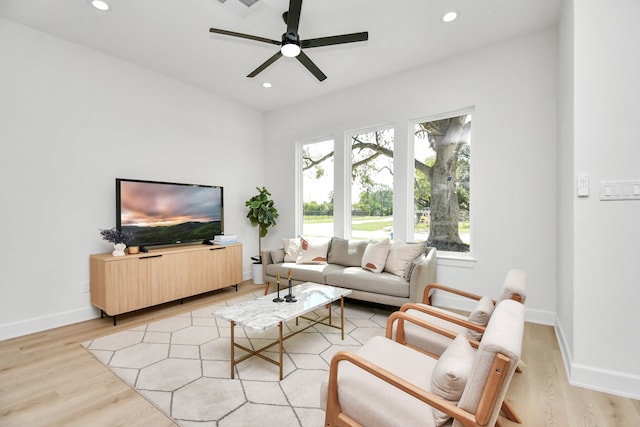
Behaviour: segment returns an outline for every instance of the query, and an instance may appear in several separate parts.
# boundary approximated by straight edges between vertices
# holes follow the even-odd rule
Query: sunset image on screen
[[[174,184],[154,182],[121,180],[119,189],[120,201],[119,212],[121,228],[133,232],[137,244],[147,244],[179,243],[199,240],[212,239],[214,235],[221,233],[222,203],[222,191],[220,187]]]
[[[152,227],[157,226],[169,226],[191,221],[196,222],[208,222],[220,220],[220,200],[212,198],[212,193],[210,188],[195,186],[169,186],[165,185],[135,182],[122,182],[121,197],[122,225],[131,225]]]

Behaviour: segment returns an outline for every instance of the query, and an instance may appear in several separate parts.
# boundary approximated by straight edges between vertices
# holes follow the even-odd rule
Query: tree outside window
[[[414,196],[415,214],[414,239],[419,240],[426,240],[429,245],[445,251],[462,252],[470,252],[469,204],[470,190],[470,151],[471,113],[443,119],[419,122],[415,126]]]
[[[334,232],[334,218],[333,214],[334,202],[334,140],[305,143],[301,149],[303,213],[302,234],[308,236],[315,236],[332,237]]]

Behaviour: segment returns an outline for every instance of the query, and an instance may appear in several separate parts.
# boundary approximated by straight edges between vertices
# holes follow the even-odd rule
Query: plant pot
[[[123,243],[115,243],[114,245],[113,243],[114,250],[112,251],[112,255],[115,256],[124,256],[125,254],[124,249],[125,251],[126,245]]]
[[[261,263],[253,263],[252,266],[252,275],[253,283],[256,284],[264,284],[263,273],[263,264]]]

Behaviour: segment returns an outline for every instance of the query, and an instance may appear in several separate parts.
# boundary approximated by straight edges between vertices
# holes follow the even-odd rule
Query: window
[[[303,205],[303,218],[301,231],[304,236],[321,236],[330,237],[334,235],[334,218],[333,214],[334,200],[334,140],[324,140],[323,141],[302,143],[300,152],[302,169],[301,190]]]
[[[415,241],[428,241],[429,246],[433,246],[440,250],[456,252],[470,252],[470,225],[469,221],[470,203],[470,172],[471,154],[470,150],[471,130],[471,112],[451,117],[416,121],[414,128],[414,237]]]
[[[372,130],[350,136],[351,146],[351,237],[357,239],[379,239],[393,236],[393,167],[394,133],[393,128],[383,128],[376,130]]]

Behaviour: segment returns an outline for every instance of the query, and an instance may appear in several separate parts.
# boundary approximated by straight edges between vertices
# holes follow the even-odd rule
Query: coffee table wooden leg
[[[283,378],[283,323],[282,320],[279,324],[279,377],[281,381]]]
[[[234,332],[235,322],[231,320],[230,324],[230,328],[231,356],[231,379],[234,379],[234,369],[235,361],[234,350],[235,346],[234,339]]]
[[[340,301],[341,311],[341,339],[344,340],[344,297],[341,297]]]

